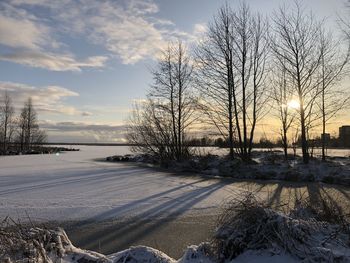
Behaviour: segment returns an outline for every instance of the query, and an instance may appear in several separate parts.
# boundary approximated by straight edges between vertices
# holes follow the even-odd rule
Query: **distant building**
[[[331,138],[330,133],[323,133],[322,132],[321,137],[322,142],[324,138],[325,140],[326,141],[330,141]]]
[[[348,126],[341,126],[339,129],[339,138],[340,146],[343,147],[350,147],[350,125],[346,125]]]

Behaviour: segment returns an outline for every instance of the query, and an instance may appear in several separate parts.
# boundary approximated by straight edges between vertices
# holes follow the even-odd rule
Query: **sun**
[[[293,99],[291,100],[287,103],[287,107],[293,109],[298,109],[300,108],[300,104],[298,100]]]

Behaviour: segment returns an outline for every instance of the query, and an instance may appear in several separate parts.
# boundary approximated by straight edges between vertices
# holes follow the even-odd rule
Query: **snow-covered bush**
[[[219,219],[217,230],[212,242],[213,247],[217,257],[220,262],[224,262],[233,259],[246,251],[252,250],[257,251],[269,251],[273,254],[285,253],[286,252],[304,262],[350,262],[350,250],[347,232],[343,227],[335,224],[338,220],[318,221],[318,216],[321,220],[325,214],[329,213],[324,211],[319,211],[317,207],[311,207],[301,206],[288,215],[272,209],[263,203],[258,201],[250,192],[242,199],[238,200],[236,199],[229,204]],[[299,209],[303,209],[303,214]]]
[[[79,249],[74,247],[64,231],[62,229],[52,230],[36,227],[24,226],[16,223],[7,218],[4,220],[0,226],[0,262],[11,263],[52,263],[59,262],[82,263],[103,263],[112,262],[106,257],[98,253]]]

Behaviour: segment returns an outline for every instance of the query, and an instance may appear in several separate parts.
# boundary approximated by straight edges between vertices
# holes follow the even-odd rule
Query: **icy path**
[[[67,152],[58,156],[51,155],[15,156],[0,158],[0,218],[8,215],[25,221],[27,213],[32,220],[55,220],[59,221],[76,220],[100,220],[116,218],[125,216],[162,217],[187,213],[193,213],[205,209],[216,209],[234,188],[221,181],[196,177],[178,176],[121,163],[109,163],[94,161],[94,159],[114,154],[127,152],[127,148],[119,147],[104,147],[82,146],[80,152]]]

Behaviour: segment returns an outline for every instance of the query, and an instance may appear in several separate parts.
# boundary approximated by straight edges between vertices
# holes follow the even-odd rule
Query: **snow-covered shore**
[[[256,197],[250,193],[246,193],[242,198],[228,203],[217,224],[217,229],[212,235],[211,241],[197,245],[191,245],[187,247],[181,257],[177,260],[156,249],[144,246],[134,246],[113,254],[107,255],[75,247],[70,240],[63,229],[59,228],[55,230],[32,226],[19,225],[8,219],[2,222],[0,226],[0,262],[15,263],[29,262],[48,263],[60,262],[67,263],[137,263],[141,262],[150,263],[233,263],[256,262],[284,262],[289,263],[316,262],[345,263],[350,261],[349,230],[349,224],[342,211],[336,209],[333,214],[328,213],[338,206],[330,199],[321,205],[300,201],[296,207],[288,212],[284,212],[272,209],[266,202],[257,201]]]
[[[278,150],[265,150],[253,151],[252,156],[252,160],[248,163],[241,161],[238,157],[232,160],[228,158],[223,149],[221,151],[215,150],[218,154],[214,155],[209,152],[204,154],[196,155],[187,160],[179,161],[172,160],[159,163],[158,159],[150,155],[144,154],[128,155],[116,155],[106,157],[106,161],[113,162],[131,162],[143,164],[148,164],[154,167],[161,167],[167,170],[179,173],[184,172],[197,173],[210,176],[227,177],[241,179],[264,180],[272,180],[302,182],[318,182],[350,186],[350,156],[347,155],[347,149],[342,152],[339,150],[333,152],[340,155],[328,156],[326,161],[323,161],[319,158],[311,158],[307,165],[303,163],[301,156],[297,155],[290,155],[286,161],[282,151]]]

